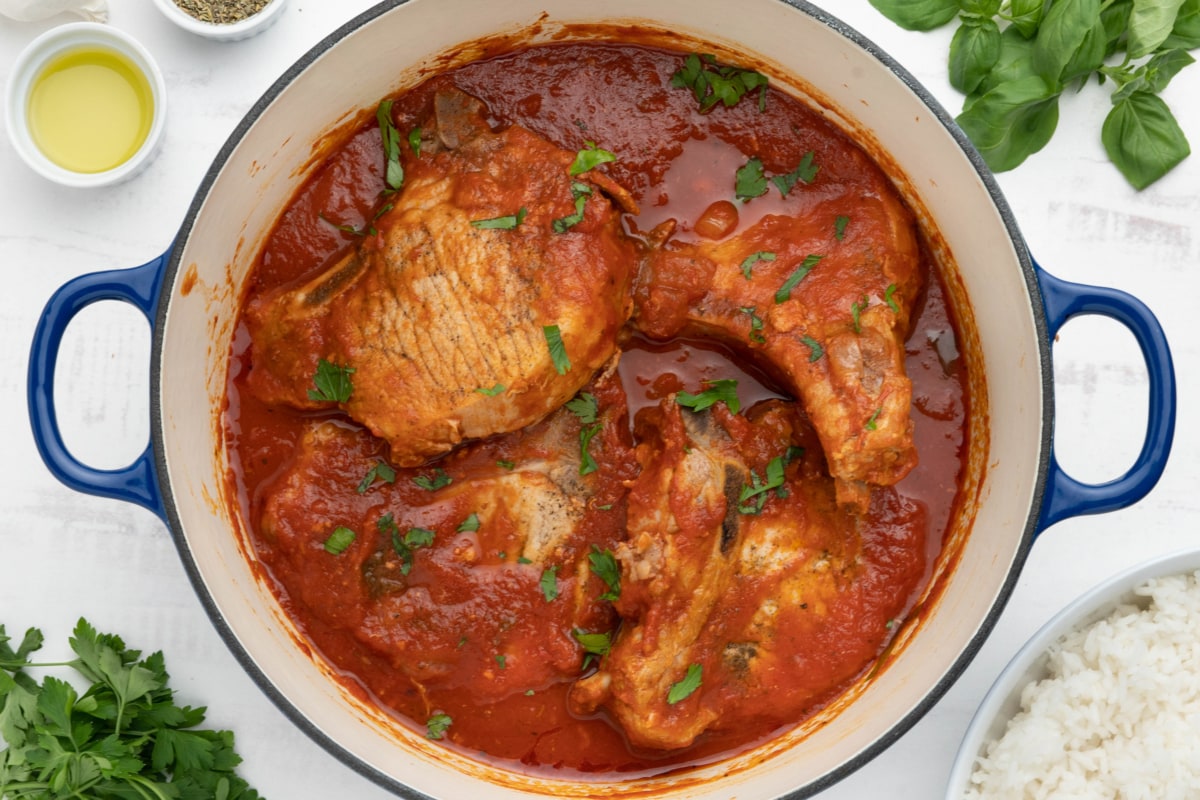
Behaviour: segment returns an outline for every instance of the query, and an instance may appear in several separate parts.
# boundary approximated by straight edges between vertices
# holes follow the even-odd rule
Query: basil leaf
[[[752,276],[752,269],[755,264],[760,261],[765,261],[770,262],[776,260],[776,253],[769,251],[758,251],[746,257],[741,264],[741,269],[746,280],[751,280]]]
[[[1112,95],[1112,104],[1117,104],[1136,92],[1145,91],[1154,94],[1160,93],[1170,82],[1173,77],[1184,67],[1194,62],[1194,58],[1185,51],[1176,49],[1158,53],[1135,70],[1131,78]]]
[[[1173,31],[1177,18],[1183,4],[1183,0],[1134,0],[1129,21],[1128,43],[1126,48],[1129,59],[1136,59],[1153,53],[1168,37]]]
[[[1200,47],[1200,0],[1185,0],[1178,13],[1174,27],[1171,33],[1161,45],[1165,49],[1181,49],[1188,50]]]
[[[1102,18],[1096,18],[1080,45],[1063,69],[1060,80],[1064,84],[1068,84],[1078,78],[1086,79],[1095,71],[1103,66],[1107,51],[1107,39],[1108,35]]]
[[[1135,92],[1114,105],[1104,122],[1102,129],[1102,141],[1110,159],[1133,186],[1140,190],[1152,184],[1190,154],[1190,146],[1167,104],[1159,96],[1145,92]]]
[[[768,182],[764,172],[763,165],[760,159],[753,157],[744,165],[737,170],[735,176],[735,197],[744,202],[767,193],[768,188]]]
[[[990,18],[999,13],[1002,5],[1001,0],[960,0],[960,9],[966,15],[973,15]]]
[[[1050,88],[1041,77],[1031,76],[1002,84],[983,95],[970,100],[956,120],[979,150],[990,168],[998,172],[1015,168],[1030,155],[1044,147],[1054,133],[1058,119],[1058,92]]]
[[[1048,9],[1038,29],[1033,52],[1033,68],[1049,85],[1057,87],[1063,82],[1063,74],[1100,20],[1101,0],[1056,0]]]
[[[619,565],[612,550],[608,549],[601,551],[597,545],[593,544],[588,557],[591,572],[601,579],[609,589],[598,598],[602,600],[614,601],[619,599],[621,591]]]
[[[540,587],[546,602],[551,602],[557,598],[559,594],[557,575],[559,567],[555,565],[544,570],[539,581]]]
[[[404,171],[400,159],[400,135],[392,120],[391,111],[393,104],[393,100],[386,100],[379,103],[376,116],[381,135],[386,164],[385,179],[389,191],[396,191],[402,188],[404,180]]]
[[[590,633],[581,629],[573,629],[572,635],[584,649],[585,653],[602,656],[610,652],[612,636],[611,632]]]
[[[802,158],[797,167],[790,173],[775,176],[770,179],[779,190],[782,196],[786,197],[797,182],[801,181],[806,184],[811,184],[815,179],[820,169],[819,165],[813,165],[814,155],[813,151],[808,151]]]
[[[374,484],[377,479],[389,484],[394,483],[396,478],[396,474],[393,468],[385,462],[379,461],[367,471],[355,490],[360,494],[365,494]]]
[[[982,20],[968,19],[957,30],[951,42],[949,57],[949,76],[952,87],[968,95],[976,89],[999,59],[1001,48],[1001,33],[999,27],[992,18]]]
[[[451,484],[454,480],[441,468],[435,468],[432,476],[420,475],[413,477],[412,480],[417,486],[427,491],[435,491]]]
[[[822,259],[824,255],[809,254],[800,265],[776,292],[774,297],[776,304],[780,304],[790,299],[792,291]]]
[[[972,94],[966,100],[964,106],[972,101],[975,96],[982,95],[1006,83],[1035,75],[1032,63],[1034,40],[1025,38],[1015,27],[1010,25],[1001,33],[999,58]]]
[[[1010,0],[1009,19],[1013,28],[1027,39],[1034,35],[1041,21],[1044,11],[1045,0]]]
[[[1117,2],[1107,5],[1102,9],[1101,16],[1106,32],[1107,42],[1106,55],[1111,55],[1124,48],[1126,43],[1130,18],[1133,6],[1133,0],[1117,0]]]
[[[959,0],[870,0],[871,5],[895,23],[908,30],[919,31],[928,31],[939,27],[951,21],[958,13],[960,9]]]
[[[835,238],[839,241],[844,240],[845,232],[850,220],[850,216],[840,215],[835,219]]]

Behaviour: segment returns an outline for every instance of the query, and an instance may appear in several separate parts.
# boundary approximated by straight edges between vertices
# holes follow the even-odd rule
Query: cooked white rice
[[[1051,798],[1058,800],[1178,800],[1200,797],[1200,574],[1153,579],[1136,592],[1152,599],[1148,609],[1123,605],[1110,616],[1081,631],[1072,632],[1050,651],[1048,678],[1028,684],[1021,694],[1021,710],[1009,723],[1006,733],[979,758],[966,794],[967,800],[1017,800]]]

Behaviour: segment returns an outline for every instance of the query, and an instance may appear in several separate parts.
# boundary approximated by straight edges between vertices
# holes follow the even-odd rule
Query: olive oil
[[[67,51],[50,60],[33,81],[28,101],[27,114],[32,139],[45,156],[63,168],[80,173],[99,173],[118,167],[136,153],[149,134],[154,114],[154,99],[149,81],[143,72],[125,55],[109,48],[88,46]]]

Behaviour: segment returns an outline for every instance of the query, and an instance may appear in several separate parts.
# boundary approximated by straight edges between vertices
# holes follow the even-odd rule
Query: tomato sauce
[[[226,421],[232,483],[257,554],[287,611],[321,654],[366,695],[423,731],[432,708],[454,720],[446,744],[518,771],[565,775],[660,772],[714,760],[778,734],[778,722],[706,734],[688,749],[668,753],[637,751],[603,712],[581,720],[566,710],[570,681],[548,677],[534,690],[506,694],[503,681],[539,680],[519,658],[504,659],[468,634],[500,612],[527,635],[522,639],[545,664],[572,657],[570,637],[538,591],[542,574],[522,564],[505,540],[513,532],[463,530],[470,507],[454,501],[430,504],[411,479],[436,475],[435,466],[399,472],[394,483],[376,482],[368,492],[356,492],[363,465],[385,461],[386,447],[342,416],[263,404],[245,385],[253,354],[244,324],[233,342]],[[419,123],[438,88],[455,86],[485,102],[495,127],[518,123],[566,149],[577,150],[590,141],[621,155],[607,172],[639,200],[640,214],[627,216],[627,231],[636,238],[670,217],[678,221],[677,236],[687,240],[714,202],[732,199],[732,174],[754,154],[774,173],[787,171],[809,151],[822,163],[822,179],[833,182],[869,164],[868,158],[822,158],[846,150],[845,135],[805,106],[772,88],[767,95],[768,114],[758,111],[757,95],[701,115],[690,91],[670,86],[684,54],[635,44],[577,43],[539,46],[473,63],[432,78],[395,100],[394,114],[402,134]],[[913,311],[906,366],[914,385],[913,419],[920,465],[894,488],[900,500],[920,509],[924,529],[873,542],[906,573],[904,611],[923,587],[955,513],[966,450],[966,370],[957,353],[954,316],[931,258],[925,257],[926,287]],[[451,685],[432,698],[390,660],[391,649],[368,646],[356,604],[399,574],[385,536],[360,536],[339,559],[323,559],[314,539],[299,556],[259,523],[286,475],[297,475],[295,460],[312,422],[330,420],[346,445],[337,457],[299,470],[313,482],[302,490],[310,527],[323,530],[351,519],[364,531],[386,506],[408,509],[408,524],[433,531],[444,545],[413,557],[403,578],[430,594],[426,607],[397,609],[425,627],[404,644],[385,631],[390,647],[423,647],[461,670],[465,679],[493,681],[490,689]],[[386,184],[379,129],[372,120],[348,137],[297,192],[263,246],[244,299],[310,278],[357,241],[352,231],[369,227]],[[600,397],[604,408],[632,416],[678,390],[698,391],[704,381],[736,377],[743,406],[784,394],[766,370],[724,345],[694,338],[660,342],[633,335],[624,343],[618,378],[625,392]],[[600,438],[594,450],[602,466],[585,522],[601,545],[610,546],[622,535],[621,497],[632,470],[632,425]],[[865,639],[837,644],[829,632],[812,634],[822,656],[809,659],[806,684],[838,673],[837,652],[865,648],[877,654],[885,648],[895,606],[866,600],[843,610],[834,636]],[[448,455],[441,468],[461,480],[491,465],[527,457],[538,442],[518,435]],[[738,210],[737,230],[786,205],[774,193]],[[461,561],[465,552],[496,596],[478,598],[479,572],[470,580],[447,553]],[[613,622],[607,606],[583,610],[598,625]],[[571,592],[579,577],[560,575],[559,592]],[[841,678],[826,690],[829,698],[846,687]],[[866,587],[861,594],[892,592],[888,587]],[[872,521],[886,531],[887,519]]]

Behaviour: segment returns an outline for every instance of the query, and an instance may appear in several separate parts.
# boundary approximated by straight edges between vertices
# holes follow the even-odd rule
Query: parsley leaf
[[[843,241],[846,229],[850,221],[849,216],[841,215],[835,219],[835,236],[838,241]]]
[[[868,296],[864,295],[860,300],[852,304],[851,311],[853,327],[856,334],[861,333],[861,314],[869,305],[870,300]]]
[[[685,677],[670,687],[667,700],[668,704],[675,705],[694,693],[702,684],[702,668],[700,664],[694,663],[687,668]]]
[[[785,302],[790,299],[792,291],[822,259],[824,255],[809,254],[800,265],[776,292],[774,301],[778,304]]]
[[[877,420],[882,411],[881,407],[875,410],[864,426],[866,430],[873,431],[877,430]]]
[[[452,718],[448,715],[444,713],[436,713],[427,719],[426,730],[426,737],[433,740],[438,740],[443,739],[448,729],[452,723]]]
[[[719,64],[713,55],[692,53],[685,57],[684,65],[671,76],[671,87],[690,89],[699,105],[700,114],[709,113],[719,102],[728,107],[734,106],[747,93],[756,88],[760,90],[758,105],[760,113],[765,110],[768,79],[757,71]]]
[[[408,133],[408,144],[414,155],[418,158],[420,157],[422,141],[422,129],[419,127],[415,127]]]
[[[308,398],[313,401],[343,403],[348,401],[354,388],[349,376],[355,372],[354,368],[336,365],[322,357],[318,362],[318,366],[313,378],[313,382],[316,388],[308,390]]]
[[[736,392],[738,381],[734,379],[721,379],[703,382],[708,388],[696,395],[685,391],[678,392],[676,396],[676,403],[697,412],[705,411],[719,401],[725,402],[731,413],[737,414],[740,409],[740,402]]]
[[[480,521],[477,513],[472,512],[469,516],[464,519],[462,523],[460,523],[456,530],[459,532],[474,532],[479,530],[480,526]]]
[[[792,172],[772,177],[771,180],[785,198],[790,192],[797,182],[802,182],[809,185],[815,180],[820,168],[813,163],[814,153],[810,150],[802,158],[799,164]]]
[[[560,329],[558,325],[543,326],[543,332],[546,340],[549,353],[556,371],[560,376],[571,370],[571,363],[566,351],[565,345],[562,338]]]
[[[898,287],[894,284],[890,284],[885,291],[885,302],[894,313],[899,313],[900,309],[894,297],[894,295]]]
[[[570,176],[576,176],[595,168],[601,164],[616,161],[617,157],[614,153],[600,148],[592,141],[586,141],[584,148],[578,151],[574,160],[569,169]]]
[[[363,478],[358,485],[356,490],[360,494],[364,494],[374,485],[376,480],[389,484],[394,483],[396,476],[395,470],[389,465],[383,461],[379,461],[367,471]]]
[[[820,359],[824,354],[823,348],[819,342],[808,336],[804,336],[801,340],[810,350],[809,363],[814,362]]]
[[[451,484],[453,480],[442,468],[436,468],[432,476],[420,475],[416,476],[411,480],[419,487],[428,491],[435,491]]]
[[[750,316],[750,331],[748,337],[751,342],[760,343],[765,343],[766,339],[762,332],[764,328],[764,320],[756,314],[756,307],[740,307],[740,311]]]
[[[591,572],[601,579],[609,589],[598,598],[602,600],[614,601],[619,599],[621,590],[619,565],[613,552],[609,549],[601,550],[598,546],[593,544],[588,557]]]
[[[755,197],[759,197],[768,191],[768,182],[764,172],[762,161],[756,157],[752,157],[748,162],[737,170],[735,174],[735,197],[745,202]]]
[[[415,549],[432,545],[436,534],[431,530],[417,527],[411,528],[402,536],[392,514],[388,513],[377,521],[377,527],[382,534],[390,535],[393,550],[400,559],[400,567],[402,575],[408,575],[412,569]]]
[[[356,537],[355,531],[343,526],[338,526],[323,543],[324,549],[329,553],[335,555],[340,555],[352,544]]]
[[[7,746],[0,753],[0,795],[12,798],[110,797],[115,798],[224,798],[228,800],[258,800],[259,795],[233,771],[240,762],[231,732],[199,729],[206,709],[176,706],[161,652],[143,658],[140,651],[127,649],[120,637],[99,633],[81,617],[69,642],[77,657],[68,663],[32,664],[29,657],[43,645],[41,632],[31,628],[14,652],[0,624],[0,732]],[[92,684],[80,695],[71,683],[49,674],[39,686],[24,668],[69,666]]]
[[[743,514],[754,515],[761,512],[765,504],[768,491],[777,490],[784,484],[784,464],[783,457],[776,457],[769,462],[766,469],[766,481],[761,480],[755,471],[751,470],[751,485],[743,485],[739,497],[739,504],[738,511]]]
[[[506,387],[500,383],[496,383],[492,388],[480,387],[475,389],[476,392],[488,397],[494,397],[500,394],[506,390]]]
[[[594,395],[586,392],[582,392],[571,400],[566,403],[566,407],[580,419],[581,423],[590,424],[597,422],[598,412],[598,403]]]

